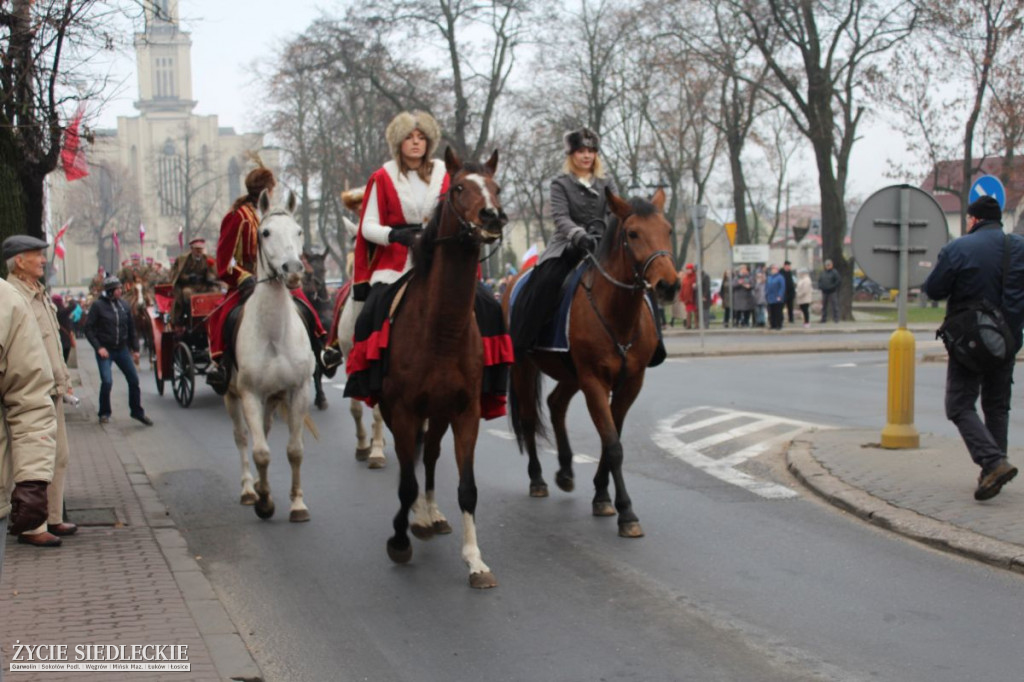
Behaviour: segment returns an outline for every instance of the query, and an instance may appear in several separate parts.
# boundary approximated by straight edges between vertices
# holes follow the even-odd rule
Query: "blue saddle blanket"
[[[535,347],[539,350],[562,352],[569,352],[569,341],[570,317],[573,295],[586,268],[585,264],[581,264],[569,276],[564,282],[560,292],[560,303],[554,318],[547,323],[540,331]],[[531,277],[534,271],[532,267],[524,273],[516,282],[510,295],[509,306],[511,318],[516,314],[516,301],[522,288]]]

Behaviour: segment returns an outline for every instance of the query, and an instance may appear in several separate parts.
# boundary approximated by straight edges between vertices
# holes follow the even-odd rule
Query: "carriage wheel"
[[[184,342],[179,342],[174,349],[171,383],[175,399],[181,407],[188,407],[192,402],[194,395],[195,373],[195,366],[190,348]]]

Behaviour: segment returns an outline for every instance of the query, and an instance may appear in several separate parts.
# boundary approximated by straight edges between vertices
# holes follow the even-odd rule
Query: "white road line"
[[[652,440],[672,456],[725,482],[741,487],[767,499],[786,499],[796,497],[797,493],[787,487],[767,481],[762,481],[734,468],[738,465],[803,432],[819,427],[811,423],[774,416],[707,406],[684,410],[668,418],[659,421]],[[769,435],[760,441],[717,459],[704,454],[702,450],[727,443],[733,440],[780,426],[789,426],[786,431]],[[682,440],[678,436],[701,429],[722,424],[740,418],[752,419],[750,423],[720,432],[689,443]],[[680,421],[699,412],[716,412],[720,414],[677,426]]]
[[[515,440],[515,434],[507,430],[491,428],[486,430],[489,434],[495,437],[506,440]]]
[[[838,364],[834,364],[829,367],[836,368],[854,368],[858,366],[856,363],[842,363]]]

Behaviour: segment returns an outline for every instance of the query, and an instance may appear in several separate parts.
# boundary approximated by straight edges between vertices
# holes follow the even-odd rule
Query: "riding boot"
[[[343,358],[341,351],[337,346],[329,345],[322,352],[320,358],[320,362],[324,375],[329,378],[333,378],[342,362]]]
[[[230,383],[230,379],[232,360],[226,350],[222,355],[219,362],[215,361],[211,363],[206,372],[206,382],[217,394],[222,396],[226,394]]]

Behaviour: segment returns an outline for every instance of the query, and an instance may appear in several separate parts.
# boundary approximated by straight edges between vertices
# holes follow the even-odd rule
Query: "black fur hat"
[[[982,196],[969,205],[967,215],[976,217],[981,220],[988,220],[1001,221],[1002,217],[1002,212],[997,200],[990,196]]]
[[[566,133],[564,138],[565,154],[569,155],[582,148],[589,148],[598,151],[600,138],[595,132],[586,127]]]

